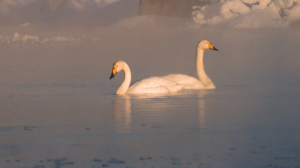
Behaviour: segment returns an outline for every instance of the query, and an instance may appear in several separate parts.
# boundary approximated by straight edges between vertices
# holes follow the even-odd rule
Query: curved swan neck
[[[204,50],[198,47],[197,49],[196,66],[196,70],[198,78],[202,84],[206,87],[210,87],[214,88],[215,87],[213,83],[207,75],[204,69],[203,58]]]
[[[131,72],[129,67],[124,61],[124,65],[123,69],[125,76],[123,83],[121,85],[118,89],[116,93],[117,94],[125,94],[127,91],[130,85],[131,81]]]

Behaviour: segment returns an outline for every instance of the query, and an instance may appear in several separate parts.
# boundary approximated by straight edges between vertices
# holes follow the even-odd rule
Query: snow
[[[204,27],[208,27],[220,29],[283,29],[292,27],[297,28],[300,24],[300,0],[232,0],[212,1],[212,5],[200,7],[195,6],[191,18],[182,18],[151,16],[137,16],[138,0],[49,0],[45,1],[33,0],[2,0],[0,3],[0,44],[9,43],[55,43],[57,42],[62,43],[92,41],[100,41],[99,32],[105,32],[113,29],[119,31],[130,29],[143,30],[148,29],[152,31],[156,31],[168,28],[177,29],[200,29]]]
[[[299,5],[293,8],[289,11],[289,17],[287,18],[287,22],[292,23],[298,21],[300,21],[300,7]]]
[[[141,28],[150,27],[154,28],[158,26],[155,18],[148,16],[137,16],[138,0],[49,0],[45,1],[35,0],[2,0],[0,3],[0,25],[14,26],[18,25],[22,27],[35,27],[43,24],[48,27],[55,24],[55,28],[60,26],[85,27],[105,27],[112,26],[122,28]],[[268,29],[287,28],[296,25],[300,22],[300,0],[223,0],[219,1],[212,1],[212,5],[201,7],[194,7],[191,20],[185,25],[191,28],[195,28],[211,26],[224,29]]]
[[[222,0],[221,2],[214,4],[210,6],[205,6],[201,8],[194,8],[196,9],[193,13],[193,19],[198,26],[208,25],[210,26],[219,24],[223,27],[226,22],[226,28],[231,29],[263,29],[286,28],[291,26],[295,22],[300,21],[300,10],[299,12],[300,1],[296,0],[230,0],[226,1]]]
[[[57,42],[80,42],[81,40],[81,38],[64,37],[60,36],[48,37],[40,38],[39,36],[27,35],[21,35],[17,32],[16,32],[11,36],[7,36],[6,35],[4,39],[3,37],[5,36],[2,35],[0,35],[0,44],[3,43],[16,43],[20,42],[27,43],[40,43]]]
[[[125,0],[96,0],[92,1],[84,0],[76,0],[64,1],[60,0],[43,2],[35,0],[21,1],[23,0],[3,0],[0,3],[1,28],[5,31],[1,31],[2,38],[0,39],[0,43],[34,43],[67,42],[94,41],[101,38],[91,34],[89,39],[84,37],[92,29],[96,33],[98,28],[120,29],[154,29],[167,27],[196,29],[209,26],[222,29],[268,29],[287,28],[296,25],[300,19],[300,7],[297,0],[234,0],[223,1],[217,2],[209,6],[199,7],[194,7],[193,17],[187,19],[166,17],[148,16],[137,16],[138,0],[127,1]],[[64,28],[69,26],[69,31]]]
[[[283,28],[288,27],[288,26],[280,17],[277,13],[274,13],[274,11],[269,9],[263,9],[265,10],[260,10],[256,11],[237,19],[230,24],[229,28],[236,29],[259,29]]]

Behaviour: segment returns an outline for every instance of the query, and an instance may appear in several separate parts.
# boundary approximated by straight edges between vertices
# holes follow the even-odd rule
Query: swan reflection
[[[197,96],[198,112],[198,124],[199,128],[204,128],[205,126],[205,110],[206,112],[205,107],[205,95],[207,94],[207,90],[200,90],[197,92]]]
[[[195,92],[187,92],[170,96],[144,97],[128,95],[115,95],[113,102],[114,120],[116,132],[121,133],[130,133],[136,123],[155,123],[161,125],[179,123],[185,124],[187,119],[190,124],[195,124],[196,127],[203,129],[207,126],[207,107],[206,96],[211,91],[205,90],[199,90]],[[134,109],[139,112],[132,116],[132,101],[136,102],[135,103]],[[140,119],[137,121],[133,121],[133,117]],[[187,112],[191,114],[187,118],[186,113]]]
[[[117,132],[123,132],[121,133],[127,132],[125,133],[131,132],[131,99],[130,95],[122,95],[120,96],[115,96],[114,98],[113,107],[114,105],[113,111],[114,109],[114,120],[116,127]]]

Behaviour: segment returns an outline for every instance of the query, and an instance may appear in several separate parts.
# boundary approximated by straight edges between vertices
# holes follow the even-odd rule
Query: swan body
[[[129,94],[136,94],[143,93],[154,94],[173,93],[179,92],[181,90],[186,86],[184,85],[180,85],[175,82],[168,80],[165,79],[161,77],[150,77],[137,82],[130,86],[127,92]]]
[[[199,81],[200,80],[194,77],[182,74],[171,74],[163,77],[165,78],[165,79],[173,81],[181,85],[185,85],[184,89],[190,90],[191,89],[201,89],[206,87]]]
[[[130,87],[131,77],[131,72],[129,66],[123,61],[118,61],[114,63],[112,73],[110,77],[110,79],[112,79],[116,73],[122,70],[123,70],[125,74],[125,78],[123,82],[116,92],[116,94],[163,94],[174,93],[178,92],[183,89],[186,85],[180,85],[173,81],[165,79],[161,77],[152,77],[144,79],[135,83],[131,86]]]
[[[129,66],[123,61],[118,61],[113,64],[112,75],[111,73],[110,79],[112,79],[117,72],[123,70],[125,74],[125,78],[123,82],[115,94],[160,94],[175,93],[180,91],[184,89],[214,89],[215,87],[214,83],[211,80],[206,74],[204,68],[203,62],[203,58],[204,50],[209,49],[218,51],[210,42],[206,40],[202,40],[198,45],[197,49],[196,64],[196,70],[198,78],[192,77],[187,75],[181,74],[171,74],[166,76],[158,77],[153,77],[147,78],[137,82],[130,87],[131,77],[131,72]]]
[[[205,50],[209,49],[218,51],[218,49],[213,46],[210,42],[206,40],[201,40],[203,41],[200,41],[197,47],[196,64],[196,71],[198,78],[197,80],[195,77],[181,74],[174,74],[168,75],[164,77],[165,79],[173,81],[181,85],[185,85],[185,88],[183,89],[215,89],[215,86],[211,79],[208,77],[204,69],[203,58],[204,50]]]

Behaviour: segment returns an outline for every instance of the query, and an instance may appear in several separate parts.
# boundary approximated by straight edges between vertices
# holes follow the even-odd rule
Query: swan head
[[[110,78],[111,80],[115,75],[116,73],[122,70],[123,70],[124,66],[124,62],[122,61],[116,61],[113,65],[112,72]]]
[[[198,49],[200,49],[204,50],[209,49],[219,51],[219,50],[212,45],[208,40],[201,40],[198,45]]]

